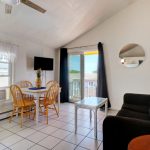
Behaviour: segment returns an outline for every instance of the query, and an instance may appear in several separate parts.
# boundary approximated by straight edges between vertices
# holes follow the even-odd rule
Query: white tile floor
[[[91,123],[90,121],[89,116],[89,110],[81,109],[78,112],[78,127],[77,134],[74,134],[74,104],[70,103],[64,103],[66,104],[61,104],[60,115],[59,119],[52,110],[50,110],[49,115],[49,123],[50,124],[46,125],[46,119],[44,116],[40,116],[40,121],[39,126],[36,126],[35,121],[24,118],[23,128],[21,128],[18,124],[19,118],[14,117],[12,123],[8,123],[8,119],[0,121],[0,150],[6,150],[10,149],[15,150],[45,150],[49,149],[56,150],[88,150],[86,149],[93,150],[101,150],[103,149],[102,140],[102,124],[104,117],[105,117],[104,112],[98,111],[98,139],[96,140],[94,139],[93,124],[93,118]],[[115,114],[117,112],[111,111],[110,112],[111,114]]]

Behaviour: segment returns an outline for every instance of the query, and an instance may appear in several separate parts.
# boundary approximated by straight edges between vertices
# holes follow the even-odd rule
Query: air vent
[[[6,100],[6,90],[2,89],[4,90],[0,90],[0,100]]]

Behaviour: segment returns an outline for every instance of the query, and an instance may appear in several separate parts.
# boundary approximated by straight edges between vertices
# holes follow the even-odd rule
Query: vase
[[[35,83],[36,87],[37,88],[41,88],[41,84],[42,84],[41,78],[37,78]]]

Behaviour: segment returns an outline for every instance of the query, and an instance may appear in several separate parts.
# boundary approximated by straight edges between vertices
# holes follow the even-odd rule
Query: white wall
[[[95,44],[101,41],[104,45],[104,48],[106,68],[108,84],[109,94],[111,103],[113,109],[120,109],[123,102],[123,97],[124,93],[129,92],[134,93],[145,93],[150,94],[150,0],[140,0],[135,3],[129,6],[125,9],[120,12],[92,30],[74,41],[65,47],[71,47],[78,46]],[[129,43],[136,43],[140,45],[144,48],[146,55],[145,61],[137,68],[125,68],[120,62],[119,53],[120,49]]]
[[[13,44],[15,44],[19,46],[19,48],[17,52],[17,56],[15,60],[15,63],[14,68],[15,66],[14,73],[14,82],[18,82],[22,80],[28,80],[32,82],[34,84],[36,76],[35,72],[33,68],[33,64],[34,56],[48,57],[53,58],[55,57],[55,53],[54,50],[47,47],[43,45],[37,44],[39,43],[34,43],[27,40],[28,41],[21,40],[21,36],[20,39],[16,39],[9,35],[7,35],[0,33],[0,41],[9,42]],[[47,81],[49,80],[53,80],[54,78],[54,71],[47,71]],[[43,81],[45,84],[44,78]]]

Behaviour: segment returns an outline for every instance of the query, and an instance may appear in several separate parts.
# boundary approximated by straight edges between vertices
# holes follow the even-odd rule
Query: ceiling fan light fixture
[[[19,5],[20,4],[20,0],[12,0],[12,3],[15,5]]]
[[[16,5],[20,4],[20,0],[0,0],[2,2],[6,4],[8,4],[13,5],[11,4]]]
[[[22,2],[19,0],[14,0],[16,1],[16,5],[18,5]]]

